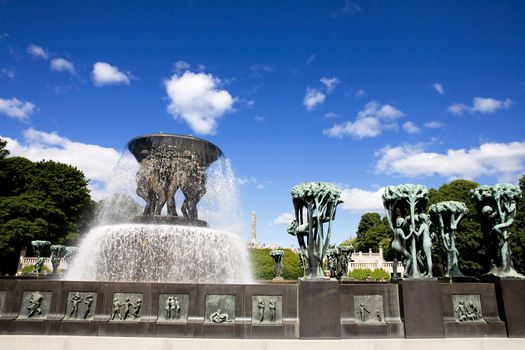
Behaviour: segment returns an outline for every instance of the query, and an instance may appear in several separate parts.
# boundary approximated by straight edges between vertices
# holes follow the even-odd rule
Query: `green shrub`
[[[259,249],[251,248],[250,253],[255,280],[271,280],[275,277],[274,272],[274,263],[273,259],[270,255],[271,248],[267,248]],[[303,271],[300,265],[299,255],[290,249],[283,249],[279,249],[284,251],[283,262],[283,272],[282,277],[286,280],[295,280],[303,276]]]
[[[390,278],[390,274],[386,271],[383,269],[376,269],[372,272],[371,276],[374,281],[380,281],[381,279],[385,281],[388,281]]]
[[[354,280],[363,281],[367,280],[367,277],[370,276],[371,280],[376,281],[380,281],[381,279],[385,280],[389,280],[390,276],[388,272],[383,269],[376,269],[372,271],[373,270],[367,269],[355,269],[349,273],[349,277]]]
[[[349,273],[349,277],[352,279],[360,281],[362,281],[366,280],[368,276],[371,276],[372,272],[370,269],[354,269]]]
[[[26,275],[31,274],[34,270],[34,266],[32,265],[24,265],[26,266],[22,267],[21,272],[22,275]],[[40,275],[41,274],[48,274],[52,272],[52,270],[45,265],[43,265],[41,269]]]

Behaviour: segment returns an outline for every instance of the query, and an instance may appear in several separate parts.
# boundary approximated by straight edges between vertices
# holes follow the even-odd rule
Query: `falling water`
[[[248,262],[248,254],[244,243],[234,234],[213,229],[171,225],[119,224],[120,225],[101,226],[91,230],[82,243],[76,258],[65,279],[72,280],[133,281],[166,282],[219,283],[248,283],[252,280]]]

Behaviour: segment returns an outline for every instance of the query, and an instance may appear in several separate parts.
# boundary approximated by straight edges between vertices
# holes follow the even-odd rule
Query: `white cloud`
[[[483,143],[478,148],[462,149],[449,149],[446,153],[426,152],[423,145],[407,145],[395,147],[385,147],[376,154],[378,158],[375,167],[376,172],[409,177],[442,176],[448,178],[459,178],[474,179],[481,176],[495,176],[500,181],[514,181],[525,172],[525,142],[513,142],[509,143]]]
[[[326,136],[340,138],[347,135],[350,135],[358,139],[378,136],[385,130],[397,129],[397,124],[391,122],[404,115],[401,111],[390,105],[382,105],[375,101],[371,101],[360,111],[358,113],[355,121],[349,121],[339,124],[335,124],[332,128],[326,129],[323,132]]]
[[[445,91],[443,85],[440,83],[437,82],[432,85],[432,86],[440,95],[444,95],[445,93]]]
[[[407,133],[412,134],[418,133],[421,131],[419,127],[416,126],[413,122],[409,121],[408,121],[404,123],[403,123],[402,127]]]
[[[321,83],[325,85],[326,91],[327,94],[331,93],[335,88],[335,86],[339,84],[340,81],[335,77],[330,78],[322,77],[320,80]]]
[[[366,96],[366,91],[362,89],[358,89],[354,94],[354,98],[357,99],[358,99],[362,98]]]
[[[321,77],[320,81],[324,86],[324,92],[318,89],[307,87],[306,94],[303,100],[303,104],[309,111],[313,109],[316,105],[324,103],[326,98],[335,88],[340,82],[336,77],[329,78],[325,77]]]
[[[337,118],[340,116],[337,114],[332,112],[328,112],[324,114],[324,118],[328,119],[332,119]]]
[[[15,79],[16,75],[16,72],[14,68],[3,68],[1,69],[0,70],[0,76],[4,76],[10,79]]]
[[[96,86],[112,85],[123,84],[129,85],[130,81],[128,75],[122,72],[115,66],[113,66],[105,62],[97,62],[93,65],[92,78]]]
[[[456,115],[460,115],[464,113],[465,112],[470,110],[470,107],[464,104],[459,103],[455,103],[450,106],[449,106],[447,110],[448,112]]]
[[[257,182],[258,182],[256,177],[250,176],[252,177],[240,178],[236,178],[236,183],[240,186],[242,186],[250,184],[257,184]]]
[[[174,64],[175,71],[178,72],[187,70],[190,68],[190,64],[184,61],[180,60]]]
[[[500,109],[508,109],[512,106],[513,102],[512,100],[508,98],[503,101],[497,100],[492,98],[488,98],[474,97],[473,102],[472,112],[479,112],[485,114],[494,112]]]
[[[239,186],[253,185],[257,190],[261,190],[266,188],[266,186],[271,184],[271,182],[269,181],[262,181],[264,182],[259,181],[256,177],[252,176],[251,177],[241,178],[236,178],[236,184]]]
[[[46,60],[48,59],[48,55],[47,51],[43,48],[39,46],[32,44],[31,44],[27,47],[26,51],[31,55],[36,58],[38,58]]]
[[[316,89],[313,89],[308,87],[306,93],[306,94],[303,100],[303,104],[306,106],[307,110],[312,110],[316,105],[324,103],[326,96],[324,93]]]
[[[341,194],[341,200],[344,200],[340,207],[343,209],[349,211],[353,213],[376,212],[382,212],[385,210],[383,208],[382,195],[384,191],[384,187],[380,187],[377,191],[372,192],[357,188],[343,188]]]
[[[120,153],[116,149],[72,141],[55,133],[51,133],[40,131],[31,128],[24,131],[22,141],[5,137],[4,138],[8,140],[7,147],[12,156],[21,156],[29,159],[33,161],[50,160],[72,165],[83,171],[88,179],[102,183],[107,183],[111,177],[113,169],[120,157]],[[100,187],[95,185],[93,189],[98,188],[98,199],[101,199],[103,192]]]
[[[0,114],[6,115],[6,116],[20,120],[27,120],[31,114],[32,114],[36,111],[36,107],[33,103],[25,101],[21,101],[16,98],[6,99],[0,98]]]
[[[176,118],[181,118],[186,121],[192,130],[200,134],[211,134],[215,133],[217,126],[217,119],[227,112],[232,111],[234,102],[233,98],[228,91],[219,89],[220,80],[212,75],[203,73],[195,73],[187,71],[181,76],[175,74],[169,79],[164,82],[170,102],[168,108],[168,112]]]
[[[444,124],[438,121],[432,121],[424,124],[425,127],[427,128],[434,129],[441,128],[445,126]]]
[[[283,213],[281,213],[278,217],[274,219],[273,224],[276,225],[289,225],[294,219],[295,221],[295,215],[291,213],[287,212]]]
[[[266,119],[264,117],[260,116],[255,116],[254,120],[257,122],[262,122]]]
[[[501,109],[508,110],[514,103],[509,97],[504,100],[499,100],[491,98],[474,97],[471,106],[466,105],[461,103],[456,103],[449,106],[447,110],[448,112],[456,115],[460,115],[466,112],[471,113],[478,113],[486,114],[493,113]]]
[[[67,72],[74,75],[75,73],[75,68],[73,63],[63,58],[55,58],[51,60],[50,64],[50,68],[55,71],[62,72]]]

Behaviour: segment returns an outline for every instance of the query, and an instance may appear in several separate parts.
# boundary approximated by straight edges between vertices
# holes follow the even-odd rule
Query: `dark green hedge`
[[[271,249],[267,248],[261,249],[251,248],[250,253],[255,280],[270,280],[274,278],[274,262],[270,254]],[[283,278],[286,280],[295,280],[303,276],[303,271],[300,265],[299,255],[290,249],[283,249],[279,249],[284,251],[283,262]]]

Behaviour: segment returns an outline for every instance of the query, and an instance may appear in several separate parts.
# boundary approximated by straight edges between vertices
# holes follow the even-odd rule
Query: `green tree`
[[[9,155],[9,151],[6,149],[7,141],[3,139],[0,138],[0,160],[3,159],[4,159]]]
[[[82,227],[86,220],[86,212],[90,209],[91,201],[87,186],[88,182],[82,172],[71,166],[51,161],[33,162],[21,157],[0,159],[0,270],[2,274],[16,272],[19,251],[25,247],[29,248],[31,240],[39,239],[48,240],[56,244],[70,244],[79,238]]]
[[[370,249],[377,251],[380,247],[383,249],[385,257],[389,259],[393,258],[390,246],[391,240],[391,233],[386,218],[381,219],[380,215],[377,213],[364,213],[361,218],[356,235],[354,247],[356,251],[367,251]]]
[[[444,201],[457,201],[465,203],[468,210],[468,214],[464,216],[459,225],[456,236],[456,246],[459,252],[459,264],[460,268],[465,274],[474,276],[488,272],[488,258],[486,257],[484,241],[477,212],[472,202],[470,190],[476,188],[479,184],[471,181],[460,179],[443,185],[436,190],[434,189],[429,190],[429,196],[428,207],[433,204]],[[436,242],[435,247],[434,261],[437,261],[436,267],[439,268],[442,258],[438,253],[440,249]]]

